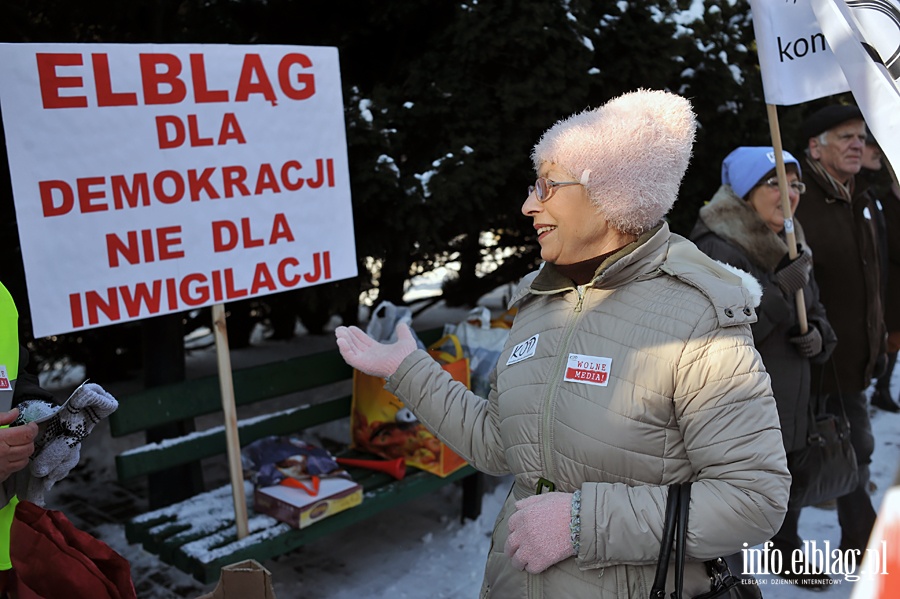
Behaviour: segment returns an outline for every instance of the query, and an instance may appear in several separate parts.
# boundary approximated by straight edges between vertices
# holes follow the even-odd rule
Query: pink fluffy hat
[[[639,235],[657,225],[673,205],[690,160],[697,124],[690,102],[681,96],[665,91],[640,89],[614,98],[599,108],[586,110],[559,121],[544,133],[533,149],[532,158],[536,172],[546,162],[561,166],[584,184],[591,201],[611,226],[622,232]]]

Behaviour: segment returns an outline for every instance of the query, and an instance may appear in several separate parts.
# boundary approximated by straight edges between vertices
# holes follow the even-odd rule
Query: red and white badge
[[[611,368],[611,358],[573,354],[569,354],[564,381],[602,386],[607,386]]]
[[[7,369],[5,365],[0,365],[0,390],[10,389],[10,383],[7,372]]]

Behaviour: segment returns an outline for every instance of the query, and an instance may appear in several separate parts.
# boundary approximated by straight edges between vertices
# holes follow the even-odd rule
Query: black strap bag
[[[675,589],[670,599],[684,599],[682,594],[691,482],[670,484],[667,501],[666,516],[656,572],[649,599],[665,599],[665,585],[673,544],[675,548]],[[711,590],[691,599],[762,599],[762,594],[755,580],[744,580],[732,574],[728,565],[722,557],[705,562],[711,582]]]
[[[858,466],[850,435],[850,425],[845,413],[840,391],[838,391],[839,414],[827,412],[822,400],[817,392],[816,400],[810,399],[808,414],[809,421],[806,445],[802,449],[787,453],[788,468],[792,476],[789,508],[799,508],[822,503],[846,495],[858,486]]]

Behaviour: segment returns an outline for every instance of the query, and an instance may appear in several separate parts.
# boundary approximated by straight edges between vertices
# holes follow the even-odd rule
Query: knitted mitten
[[[533,496],[516,502],[516,512],[508,519],[509,534],[504,549],[514,567],[536,575],[560,561],[575,554],[570,529],[573,493],[551,492]]]
[[[806,358],[811,358],[816,356],[822,352],[823,344],[821,334],[815,326],[810,325],[807,333],[801,335],[798,331],[794,336],[789,336],[789,342],[794,344],[799,354]]]
[[[43,495],[58,481],[64,478],[79,461],[82,440],[91,432],[96,424],[114,412],[118,406],[117,400],[97,384],[89,383],[78,388],[67,402],[49,421],[46,429],[35,442],[36,451],[32,461],[30,469],[33,479],[29,485],[27,499],[39,505],[43,505]]]
[[[774,274],[776,283],[786,295],[793,295],[808,282],[812,261],[810,253],[804,251],[791,261],[786,253],[776,270]]]

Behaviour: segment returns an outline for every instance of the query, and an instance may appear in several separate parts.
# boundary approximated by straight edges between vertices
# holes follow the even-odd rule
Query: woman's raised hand
[[[417,342],[406,324],[401,323],[397,325],[397,341],[391,344],[380,343],[376,341],[356,326],[347,327],[341,326],[336,328],[335,332],[338,348],[344,360],[351,366],[367,374],[387,378],[392,375],[407,356],[417,349]]]

